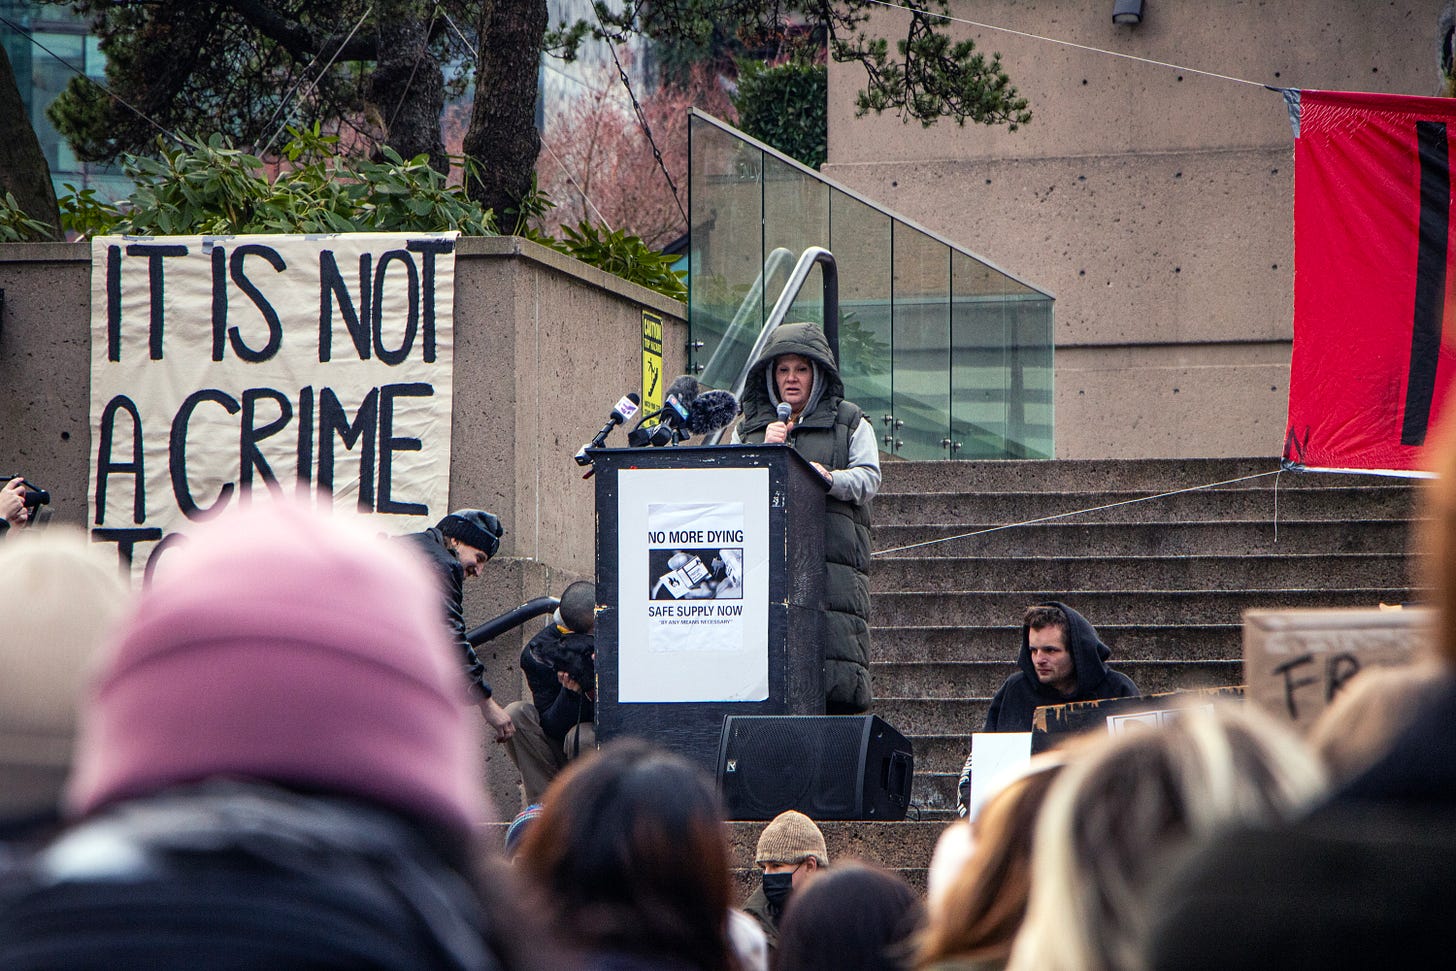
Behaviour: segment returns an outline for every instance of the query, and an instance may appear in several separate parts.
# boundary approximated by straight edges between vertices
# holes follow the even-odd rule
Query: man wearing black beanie
[[[467,640],[462,605],[463,582],[465,578],[479,576],[485,565],[497,552],[504,529],[496,515],[480,509],[459,509],[442,518],[435,527],[409,536],[435,567],[440,580],[446,622],[461,654],[472,700],[479,706],[497,741],[504,741],[514,735],[514,726],[509,715],[492,697],[492,689],[485,677],[484,666]]]

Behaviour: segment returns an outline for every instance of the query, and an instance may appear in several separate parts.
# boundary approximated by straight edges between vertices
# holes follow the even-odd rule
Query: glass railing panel
[[[1054,363],[1052,322],[1052,302],[1048,299],[1013,298],[1010,302],[1011,330],[1008,346],[1008,377],[1007,457],[1016,458],[1050,458],[1054,457],[1053,413]]]
[[[950,393],[950,248],[945,244],[896,220],[893,225],[893,362],[892,366],[894,453],[902,458],[923,460],[947,457],[942,443],[949,435]]]
[[[1007,454],[1006,447],[1009,392],[1008,349],[1011,321],[1008,303],[996,290],[1005,276],[959,251],[952,255],[951,282],[951,351],[952,384],[950,458],[1001,458]]]
[[[689,263],[689,339],[696,345],[691,359],[705,370],[702,376],[707,383],[731,382],[762,327],[766,307],[760,279],[766,253],[762,250],[763,174],[763,151],[725,130],[692,116],[689,124],[690,152],[689,196],[692,240]],[[769,290],[768,305],[776,298],[793,264],[794,253]]]
[[[830,230],[829,221],[828,186],[812,173],[770,156],[765,156],[763,173],[763,237],[765,254],[781,248],[791,252],[796,260],[809,246],[829,248]],[[823,273],[816,267],[796,296],[785,322],[808,320],[823,324]],[[766,310],[771,309],[781,292],[782,284],[772,282],[765,301]]]
[[[840,370],[848,399],[859,405],[879,435],[885,435],[884,417],[891,414],[892,319],[890,310],[892,233],[891,216],[842,191],[831,189],[829,198],[831,247],[839,273],[840,321]]]
[[[1053,451],[1052,298],[1047,294],[877,206],[709,117],[694,113],[690,123],[690,340],[702,343],[691,351],[691,360],[706,385],[733,387],[770,309],[779,298],[792,267],[808,246],[827,246],[839,270],[840,366],[848,397],[862,406],[886,451],[908,459],[1052,457]],[[824,322],[823,272],[816,265],[783,319]]]

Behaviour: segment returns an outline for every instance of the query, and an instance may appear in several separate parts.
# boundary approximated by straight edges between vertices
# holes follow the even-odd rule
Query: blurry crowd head
[[[922,913],[918,895],[903,879],[884,870],[860,864],[849,864],[829,870],[794,895],[781,922],[774,964],[776,971],[897,971],[906,966],[910,937],[918,925]]]
[[[1456,421],[1447,421],[1440,440],[1431,452],[1437,477],[1428,481],[1422,495],[1425,516],[1420,535],[1421,552],[1426,555],[1420,559],[1424,582],[1438,615],[1434,645],[1437,655],[1449,666],[1456,666],[1456,575]]]
[[[1372,765],[1402,731],[1414,723],[1447,685],[1443,666],[1428,663],[1386,667],[1367,667],[1347,683],[1310,729],[1307,741],[1323,761],[1332,779],[1337,783],[1351,779]]]
[[[1324,773],[1300,739],[1287,728],[1243,704],[1208,711],[1188,710],[1176,723],[1158,730],[1129,733],[1081,752],[1050,790],[1036,827],[1030,894],[1025,922],[1013,948],[1010,967],[1022,971],[1074,971],[1139,967],[1152,902],[1149,898],[1154,882],[1185,854],[1226,824],[1274,825],[1303,810],[1324,791]]]
[[[71,762],[78,702],[98,649],[129,601],[130,594],[119,572],[116,559],[91,544],[82,530],[58,526],[41,531],[29,531],[10,536],[0,547],[0,630],[7,646],[3,677],[0,681],[0,816],[11,817],[54,812]]]
[[[731,898],[729,852],[720,804],[706,773],[682,758],[639,740],[626,739],[605,745],[595,756],[573,762],[548,789],[545,808],[527,831],[516,862],[537,895],[536,904],[566,946],[584,955],[618,954],[650,961],[675,962],[707,971],[729,971],[732,963],[727,924]]]
[[[943,891],[931,896],[931,920],[919,944],[917,963],[922,967],[941,960],[960,959],[1003,962],[1009,957],[1012,945],[1024,919],[1031,886],[1031,871],[1035,829],[1043,802],[1066,762],[1059,752],[1036,757],[1025,772],[991,797],[969,824],[957,823],[952,826],[969,828],[973,833],[969,858]]]
[[[234,509],[194,530],[166,558],[105,652],[83,708],[68,808],[81,816],[123,800],[223,775],[367,800],[465,839],[485,817],[478,719],[470,718],[459,700],[458,675],[438,612],[438,592],[427,564],[403,544],[389,542],[350,514],[322,515],[293,502],[278,501]]]

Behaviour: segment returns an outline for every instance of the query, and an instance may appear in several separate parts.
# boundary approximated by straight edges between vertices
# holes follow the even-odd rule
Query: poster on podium
[[[769,697],[768,628],[769,564],[768,469],[684,468],[680,469],[622,469],[618,491],[619,661],[619,703],[762,701]]]

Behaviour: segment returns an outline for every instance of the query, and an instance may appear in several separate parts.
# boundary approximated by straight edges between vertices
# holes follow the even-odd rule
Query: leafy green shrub
[[[608,230],[584,220],[575,227],[562,227],[563,238],[558,240],[542,237],[534,237],[559,251],[618,276],[679,300],[686,300],[685,272],[671,269],[677,257],[653,250],[639,237],[627,234],[624,230]]]
[[[772,66],[760,61],[739,62],[738,89],[732,100],[739,117],[738,126],[746,133],[816,170],[827,160],[827,69],[825,65],[792,61]]]
[[[386,146],[381,162],[338,155],[338,139],[315,128],[290,130],[291,139],[281,152],[290,167],[270,181],[260,158],[235,148],[219,133],[204,140],[183,137],[179,148],[160,144],[158,157],[126,155],[121,164],[136,185],[131,198],[114,207],[96,198],[93,189],[75,190],[59,199],[63,229],[81,235],[229,235],[251,233],[433,232],[453,230],[472,236],[498,235],[494,216],[430,166],[424,154],[407,161]],[[583,222],[558,241],[529,229],[528,222],[553,206],[546,196],[535,189],[516,213],[507,214],[514,222],[513,230],[578,259],[676,299],[686,299],[683,277],[669,269],[675,259],[651,249],[641,238]],[[13,195],[0,200],[0,243],[49,238],[49,227],[20,211]]]
[[[29,216],[21,209],[13,193],[7,191],[0,200],[0,242],[16,242],[51,239],[52,227]]]
[[[118,207],[97,198],[95,188],[78,189],[70,183],[64,183],[66,194],[60,197],[59,204],[62,230],[86,238],[111,232],[121,215]]]
[[[313,130],[290,129],[292,139],[282,152],[292,166],[271,182],[264,176],[262,160],[232,147],[219,133],[203,141],[183,137],[183,146],[173,149],[161,146],[160,157],[126,156],[122,165],[137,187],[112,231],[140,235],[276,233],[415,232],[458,230],[467,235],[495,235],[492,216],[430,166],[425,155],[406,161],[387,147],[381,163],[337,155],[337,138]]]

